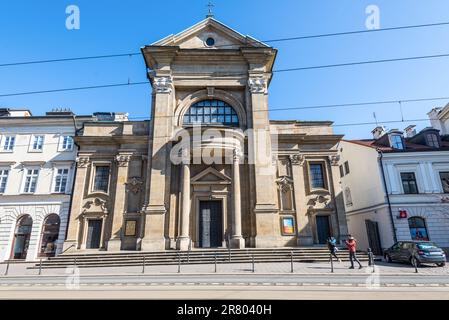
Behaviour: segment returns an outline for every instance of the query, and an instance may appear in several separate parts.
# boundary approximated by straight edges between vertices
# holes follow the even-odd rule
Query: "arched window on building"
[[[230,105],[225,102],[218,100],[203,100],[192,105],[184,116],[184,125],[202,124],[209,125],[220,125],[238,127],[239,125],[239,119],[237,114],[235,110]]]
[[[408,221],[412,240],[416,240],[429,241],[429,239],[426,224],[425,219],[420,217],[410,217]]]
[[[12,259],[26,259],[26,257],[29,245],[32,228],[33,221],[30,215],[23,215],[17,220],[15,229],[12,254]]]
[[[42,228],[41,239],[40,243],[39,256],[42,257],[51,257],[55,256],[56,250],[57,249],[56,242],[59,236],[60,220],[59,216],[56,214],[49,214],[45,219]]]

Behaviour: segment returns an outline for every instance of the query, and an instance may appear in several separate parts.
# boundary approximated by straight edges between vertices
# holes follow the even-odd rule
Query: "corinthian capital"
[[[171,93],[173,89],[173,81],[171,77],[169,76],[162,76],[158,77],[154,77],[153,84],[153,88],[156,93]]]
[[[76,163],[78,168],[87,168],[89,166],[90,162],[90,161],[89,157],[81,157],[83,156],[76,158]]]
[[[338,166],[339,164],[340,159],[340,155],[333,155],[329,156],[329,159],[332,166]]]
[[[131,155],[126,155],[120,154],[116,156],[115,159],[119,167],[124,167],[128,166],[131,159]]]
[[[265,77],[259,76],[261,77],[250,77],[248,81],[248,85],[250,92],[254,94],[257,93],[266,93],[267,91],[267,81]]]
[[[304,155],[300,154],[293,154],[295,155],[291,155],[290,158],[291,164],[294,165],[304,166],[306,160]]]

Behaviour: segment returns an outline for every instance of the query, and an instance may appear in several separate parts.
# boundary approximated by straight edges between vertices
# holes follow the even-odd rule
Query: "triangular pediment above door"
[[[231,184],[231,178],[212,167],[208,167],[208,168],[198,174],[191,179],[191,183],[194,184]]]

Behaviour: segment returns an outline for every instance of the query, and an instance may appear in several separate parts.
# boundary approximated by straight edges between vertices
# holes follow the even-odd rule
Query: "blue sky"
[[[184,0],[160,1],[136,0],[123,1],[101,0],[44,0],[38,1],[7,0],[0,2],[0,63],[81,56],[136,52],[142,47],[170,34],[179,32],[203,19],[206,13],[206,0]],[[217,19],[240,32],[261,40],[365,29],[365,8],[371,4],[378,5],[381,15],[381,27],[389,27],[449,21],[449,1],[445,0],[338,0],[277,0],[214,0]],[[449,96],[449,58],[434,59],[304,71],[276,74],[270,88],[270,109],[371,101],[410,99]],[[449,26],[436,27],[275,43],[279,53],[275,68],[280,69],[287,68],[424,55],[449,54]],[[119,58],[0,68],[0,94],[114,83],[146,81],[143,59],[139,56]],[[149,117],[150,103],[150,86],[145,86],[127,87],[0,98],[0,107],[28,107],[38,116],[56,107],[71,108],[76,114],[87,114],[97,111],[127,111],[131,117]],[[380,122],[401,119],[399,103],[386,105],[272,112],[271,119],[331,120],[338,124],[373,122],[373,111]],[[431,108],[445,105],[449,100],[408,103],[403,104],[404,119],[423,119]],[[335,132],[345,134],[347,138],[369,138],[374,125],[335,127]],[[81,12],[81,29],[69,31],[65,28],[66,7],[72,4],[78,5]],[[388,128],[405,128],[409,122],[388,124]],[[427,126],[427,122],[418,122],[418,129]]]

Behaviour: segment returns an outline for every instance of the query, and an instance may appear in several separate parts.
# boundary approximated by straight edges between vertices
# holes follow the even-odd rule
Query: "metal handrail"
[[[60,253],[63,254],[73,247],[75,247],[75,244],[73,244],[71,245],[62,252]]]

